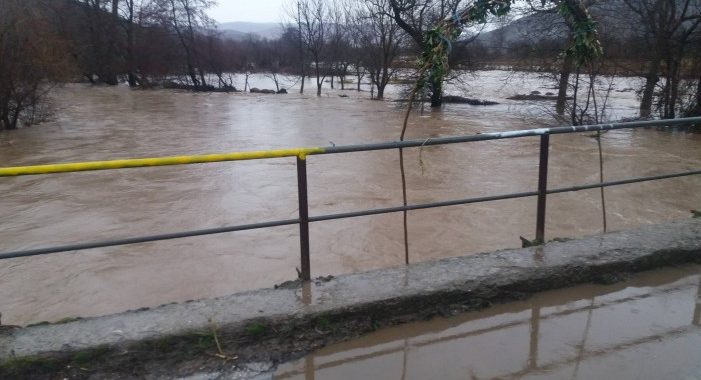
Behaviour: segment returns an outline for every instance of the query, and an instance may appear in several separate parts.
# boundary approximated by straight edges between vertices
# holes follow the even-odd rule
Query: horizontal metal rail
[[[320,155],[419,147],[526,137],[583,132],[590,132],[649,127],[678,126],[701,124],[701,117],[681,119],[645,121],[566,127],[544,128],[460,136],[442,137],[380,143],[321,147],[308,147],[285,149],[198,155],[99,161],[56,164],[0,168],[0,177],[5,177],[50,174],[119,169],[181,165],[276,158],[289,157],[296,157],[303,159],[310,155]]]
[[[546,199],[547,195],[657,180],[701,174],[700,170],[604,182],[553,189],[547,189],[550,135],[583,132],[593,132],[623,129],[668,126],[701,125],[701,117],[671,120],[634,122],[566,127],[544,128],[463,136],[443,137],[415,140],[341,146],[299,148],[198,155],[83,162],[0,168],[0,177],[37,175],[118,169],[152,167],[291,157],[296,157],[299,218],[230,226],[218,227],[205,229],[73,244],[0,253],[0,260],[76,251],[166,240],[293,225],[299,225],[301,262],[299,274],[301,279],[307,281],[311,279],[310,260],[309,223],[434,208],[538,196],[535,242],[544,242]],[[309,217],[306,156],[399,149],[526,137],[540,136],[540,153],[537,191],[532,191],[384,208],[315,216]]]
[[[10,252],[0,254],[0,260],[5,259],[17,258],[83,250],[134,244],[201,236],[211,235],[232,232],[259,229],[299,224],[299,219],[290,219],[288,220],[282,220],[241,225],[220,227],[189,231],[160,234],[145,236],[83,243],[67,245]]]
[[[289,219],[275,221],[205,229],[110,240],[42,248],[15,251],[0,253],[0,260],[43,255],[57,253],[151,242],[232,232],[284,226],[299,224],[301,219]],[[445,207],[538,196],[539,192],[535,191],[515,193],[427,203],[393,207],[373,209],[351,212],[314,216],[308,217],[308,222],[318,222],[393,213]],[[630,184],[696,175],[701,175],[701,170],[694,170],[685,172],[636,178],[552,189],[547,191],[547,194],[554,194]]]
[[[292,157],[303,159],[309,154],[320,153],[324,148],[293,148],[287,149],[241,152],[214,154],[149,158],[128,159],[104,161],[97,161],[15,167],[0,168],[0,177],[24,176],[89,171],[168,166],[223,162]]]
[[[701,116],[695,118],[643,121],[593,125],[543,128],[522,130],[503,132],[485,133],[473,135],[442,137],[372,144],[365,144],[345,146],[325,147],[324,152],[319,154],[329,154],[407,148],[484,141],[548,135],[603,131],[653,127],[676,126],[684,126],[701,124]]]
[[[602,183],[574,186],[548,190],[547,194],[553,194],[569,192],[573,192],[604,187],[608,187],[644,182],[675,178],[696,175],[701,175],[701,170],[690,171],[670,174],[633,178],[635,179],[630,179],[611,181],[606,181]]]

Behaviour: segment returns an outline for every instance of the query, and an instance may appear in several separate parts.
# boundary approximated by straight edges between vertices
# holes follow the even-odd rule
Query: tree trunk
[[[564,59],[560,74],[558,89],[558,96],[556,104],[556,111],[557,115],[564,115],[567,102],[567,91],[569,83],[569,79],[573,65],[573,58],[568,55]]]
[[[187,67],[188,71],[188,76],[189,76],[193,86],[195,89],[199,88],[199,81],[198,81],[196,72],[192,64],[191,64],[188,59]]]
[[[640,105],[640,116],[644,118],[650,117],[652,110],[652,104],[654,95],[654,91],[657,84],[659,82],[659,78],[658,74],[660,66],[659,60],[655,59],[652,63],[648,72],[646,76],[646,83],[644,88]]]
[[[579,84],[580,71],[578,67],[575,73],[575,82],[573,90],[573,98],[571,110],[571,121],[572,125],[576,126],[580,124],[579,120],[577,116],[577,104]]]
[[[7,128],[7,125],[9,125],[8,115],[9,109],[8,111],[9,105],[9,100],[5,98],[0,97],[0,101],[2,102],[2,108],[0,108],[0,130]]]
[[[319,61],[317,57],[315,57],[315,72],[316,76],[317,92],[317,96],[320,97],[321,95],[321,90],[323,83],[323,79],[325,78],[322,78],[320,72]]]
[[[20,109],[19,105],[18,105],[16,110],[11,112],[12,114],[12,118],[13,119],[9,120],[9,124],[5,127],[9,130],[13,130],[17,129],[18,119],[19,119]]]
[[[680,60],[672,59],[672,66],[670,69],[669,82],[670,80],[670,94],[669,109],[669,113],[668,117],[672,119],[676,117],[676,107],[678,100],[679,96],[680,72]]]
[[[101,71],[103,71],[100,75],[100,79],[105,83],[109,85],[118,85],[117,70],[117,62],[118,58],[117,45],[117,24],[119,21],[118,8],[119,4],[119,0],[112,0],[111,18],[109,18],[109,26],[108,30],[109,34],[107,37],[107,55],[105,64]]]
[[[205,75],[204,71],[200,66],[199,71],[199,73],[200,77],[202,90],[205,90],[205,88],[207,85],[207,83],[205,79]]]
[[[301,73],[301,79],[300,94],[304,94],[305,78],[305,62],[304,47],[302,33],[302,25],[300,17],[301,17],[301,3],[297,0],[297,20],[299,44],[298,49],[299,47],[299,53]]]
[[[389,78],[390,74],[388,70],[388,66],[385,62],[385,64],[381,71],[381,75],[378,74],[378,79],[377,84],[378,94],[377,99],[381,101],[384,97],[384,91],[386,87],[389,82]]]
[[[135,73],[136,71],[136,67],[134,53],[134,43],[133,28],[133,24],[130,24],[128,28],[127,35],[127,54],[128,76],[128,82],[130,87],[135,87],[138,83],[137,77]]]
[[[695,97],[696,100],[694,105],[689,111],[686,116],[688,117],[692,117],[701,116],[701,78],[698,79]]]
[[[2,110],[0,110],[0,130],[5,129],[9,129],[7,130],[13,129],[11,126],[10,120],[9,99],[3,99],[3,103],[5,103]]]
[[[133,21],[134,15],[134,5],[133,0],[129,1],[131,2],[127,2],[128,12],[127,27],[126,31],[127,37],[127,48],[126,46],[127,59],[128,83],[130,87],[135,87],[138,83],[138,79],[136,73],[136,67],[134,51],[135,50],[134,25]]]
[[[443,102],[442,95],[442,81],[439,79],[431,78],[431,107],[441,107]]]
[[[117,85],[118,81],[116,76],[112,70],[111,66],[108,66],[105,71],[104,73],[98,74],[99,77],[102,82],[108,85],[113,86]]]
[[[276,88],[276,92],[279,93],[280,91],[279,83],[278,78],[276,73],[272,73],[273,80]]]

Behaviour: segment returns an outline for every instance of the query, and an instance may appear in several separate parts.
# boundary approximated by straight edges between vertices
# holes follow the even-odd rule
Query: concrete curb
[[[614,281],[622,274],[672,265],[701,261],[701,218],[561,242],[553,242],[541,247],[507,250],[422,263],[404,267],[345,275],[327,279],[317,279],[309,287],[298,284],[231,295],[225,297],[175,304],[58,324],[41,325],[0,332],[0,363],[27,357],[58,355],[94,350],[126,351],[144,342],[173,339],[216,328],[224,339],[235,339],[239,335],[255,335],[255,326],[267,325],[274,326],[293,325],[298,327],[322,317],[347,321],[360,318],[386,321],[419,312],[436,313],[442,309],[458,305],[461,310],[477,309],[492,303],[516,299],[535,292],[563,287],[585,282]],[[406,317],[403,321],[418,318]]]

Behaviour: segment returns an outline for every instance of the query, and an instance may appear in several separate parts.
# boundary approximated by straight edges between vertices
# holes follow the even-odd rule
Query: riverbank
[[[15,378],[116,378],[122,376],[141,376],[149,378],[188,376],[204,369],[237,368],[247,371],[251,363],[277,363],[300,356],[314,349],[387,326],[428,318],[435,315],[448,315],[524,298],[536,292],[590,282],[613,283],[632,273],[667,266],[701,261],[701,219],[691,220],[549,244],[543,246],[447,259],[391,269],[316,279],[309,287],[293,282],[272,289],[266,289],[213,299],[174,304],[107,316],[20,328],[3,328],[0,343],[0,377]]]

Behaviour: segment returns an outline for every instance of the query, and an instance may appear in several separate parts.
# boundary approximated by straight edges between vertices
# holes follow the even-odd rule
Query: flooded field
[[[701,374],[701,365],[698,360],[701,350],[701,266],[692,266],[687,268],[665,269],[636,275],[629,281],[612,286],[590,285],[542,293],[527,301],[494,306],[481,312],[468,313],[448,319],[440,318],[428,322],[414,323],[379,331],[355,340],[327,347],[303,359],[280,366],[273,378],[277,380],[377,378],[382,379],[614,379],[697,379]]]
[[[304,146],[322,146],[397,140],[403,114],[397,103],[368,100],[368,92],[330,91],[320,98],[313,95],[201,94],[171,91],[133,91],[123,86],[116,88],[70,85],[53,91],[56,119],[36,127],[0,133],[0,162],[5,166],[238,151]],[[294,159],[271,160],[0,179],[0,251],[293,218],[297,216],[297,192]],[[299,260],[298,227],[287,227],[60,254],[0,262],[0,308],[3,323],[22,324],[80,316],[90,316],[265,287],[295,278]],[[406,153],[410,203],[447,200],[536,189],[538,140],[531,138],[414,149]],[[530,198],[412,212],[408,215],[412,262],[520,246],[519,236],[532,238],[535,230],[535,199]],[[400,205],[401,193],[397,151],[309,157],[310,215],[317,215]],[[401,265],[404,261],[401,214],[394,214],[311,224],[312,276],[329,275]],[[540,127],[552,121],[542,112],[543,106],[501,99],[514,93],[548,89],[537,77],[512,78],[490,71],[479,80],[487,98],[503,102],[493,107],[453,105],[412,118],[408,138],[424,138]],[[701,135],[653,130],[625,130],[604,134],[605,179],[619,179],[697,169],[701,167]],[[701,178],[682,178],[606,189],[609,230],[617,230],[690,217],[689,210],[701,208]],[[595,139],[584,135],[560,135],[551,137],[550,187],[598,182],[598,156]],[[593,190],[549,197],[546,238],[575,237],[601,232],[599,190]],[[619,92],[613,106],[623,117],[634,113],[634,93]],[[388,92],[395,98],[399,92],[395,87]]]

